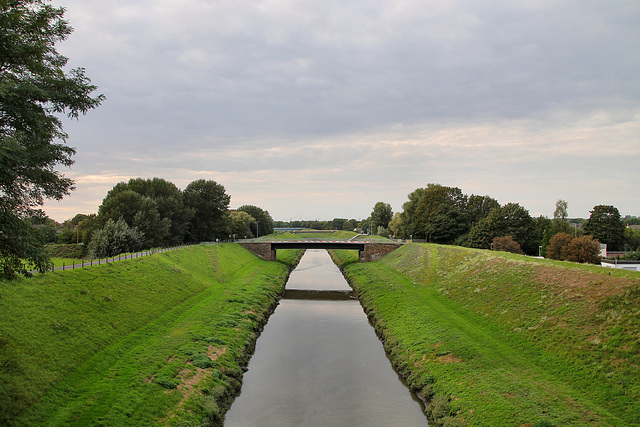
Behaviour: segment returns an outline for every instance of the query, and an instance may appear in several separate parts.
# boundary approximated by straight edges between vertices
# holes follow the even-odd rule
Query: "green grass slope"
[[[216,246],[198,246],[158,254],[148,257],[72,271],[50,273],[32,278],[0,283],[0,424],[19,425],[180,425],[221,424],[223,415],[240,385],[242,372],[255,343],[255,332],[266,320],[284,286],[289,269],[300,257],[298,252],[280,251],[284,263],[271,263],[261,260],[235,243]]]
[[[432,426],[447,425],[491,426],[640,425],[640,274],[633,272],[606,270],[599,267],[539,260],[498,252],[490,252],[443,246],[414,244],[405,246],[373,263],[353,263],[355,256],[347,251],[336,251],[334,257],[343,269],[382,338],[396,368],[406,376],[410,385],[431,401],[428,410]]]

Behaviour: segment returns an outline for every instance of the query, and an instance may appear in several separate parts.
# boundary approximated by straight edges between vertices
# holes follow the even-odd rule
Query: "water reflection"
[[[287,286],[288,296],[313,295],[304,288],[310,288],[312,279],[307,277],[307,273],[317,276],[315,294],[330,296],[342,295],[343,300],[284,299],[271,317],[257,343],[256,351],[249,365],[249,371],[245,374],[242,392],[227,415],[225,426],[423,426],[427,423],[419,405],[400,381],[386,358],[382,347],[357,300],[350,299],[348,285],[325,251],[307,251],[301,262],[302,269],[294,271]],[[336,271],[341,282],[327,281]]]

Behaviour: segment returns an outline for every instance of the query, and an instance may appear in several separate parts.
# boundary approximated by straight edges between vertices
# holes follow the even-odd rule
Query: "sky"
[[[432,183],[461,188],[465,194],[489,195],[502,203],[519,203],[535,215],[552,217],[557,199],[567,200],[569,217],[587,218],[595,205],[615,205],[623,215],[640,215],[640,1],[634,0],[546,0],[521,2],[461,0],[335,0],[313,1],[291,0],[54,0],[52,4],[63,7],[74,32],[57,50],[69,58],[69,68],[82,67],[107,101],[77,120],[64,120],[69,145],[77,149],[74,166],[60,171],[76,181],[76,190],[62,201],[45,203],[46,214],[60,222],[79,213],[95,213],[110,188],[131,178],[163,178],[183,189],[194,179],[208,179],[223,185],[231,198],[231,209],[251,203],[269,211],[275,220],[368,218],[376,202],[387,202],[398,213],[411,192]]]

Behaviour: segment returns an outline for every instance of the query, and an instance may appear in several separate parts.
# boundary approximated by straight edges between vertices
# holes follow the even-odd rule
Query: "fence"
[[[54,266],[50,271],[62,271],[79,268],[90,267],[97,265],[106,264],[129,259],[138,258],[172,250],[183,248],[190,246],[196,245],[198,244],[185,244],[164,248],[155,248],[137,252],[120,254],[116,256],[112,257],[93,259],[87,261],[83,259],[80,263],[73,262],[70,266],[63,262],[61,266]]]

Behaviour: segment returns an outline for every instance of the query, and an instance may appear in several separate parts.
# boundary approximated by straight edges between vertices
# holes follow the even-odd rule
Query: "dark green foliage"
[[[167,246],[184,243],[187,226],[193,215],[193,210],[184,205],[182,192],[172,183],[160,178],[146,179],[137,178],[117,184],[107,195],[99,208],[98,215],[103,223],[110,219],[116,221],[122,218],[131,227],[135,227],[144,234],[144,248]]]
[[[525,208],[516,203],[508,203],[501,207],[495,208],[489,215],[478,222],[471,230],[469,234],[469,243],[471,247],[488,249],[491,243],[495,237],[499,237],[510,236],[519,243],[525,253],[532,255],[537,255],[539,239],[537,238],[536,225],[529,213]]]
[[[371,214],[371,227],[374,231],[377,231],[379,227],[386,229],[393,216],[392,208],[390,204],[382,202],[377,202],[375,205]]]
[[[465,214],[451,206],[443,204],[436,208],[429,218],[426,224],[425,230],[427,241],[436,243],[447,244],[451,244],[459,237],[465,234],[469,229],[469,225]]]
[[[637,252],[631,252],[627,254],[620,258],[620,259],[625,260],[640,260],[640,251],[635,251]]]
[[[196,353],[191,356],[189,360],[190,360],[191,364],[202,369],[204,369],[214,367],[217,365],[215,361],[211,360],[208,356],[204,354]]]
[[[610,205],[598,205],[593,208],[584,229],[585,233],[592,236],[597,240],[608,245],[608,250],[621,250],[623,245],[625,227],[620,215],[618,209]]]
[[[229,231],[226,221],[225,213],[229,207],[230,198],[222,185],[210,180],[199,179],[190,183],[184,190],[184,205],[193,212],[193,216],[190,222],[187,230],[188,240],[194,242],[212,241],[216,238],[225,239]]]
[[[68,244],[51,244],[45,246],[45,250],[46,250],[50,257],[63,258],[73,258],[78,259],[83,258],[86,247],[84,245]]]
[[[28,220],[23,220],[16,216],[9,213],[5,212],[4,207],[0,205],[0,278],[9,279],[14,278],[18,272],[29,276],[29,271],[36,270],[43,272],[51,268],[51,263],[48,255],[44,249],[44,241],[43,237],[31,224]]]
[[[96,259],[108,257],[112,257],[119,254],[130,252],[134,252],[142,249],[144,240],[144,234],[134,227],[130,227],[121,217],[117,222],[110,219],[106,222],[103,228],[95,231],[88,247],[88,257],[91,259]]]
[[[180,383],[178,380],[164,376],[154,379],[154,383],[155,383],[165,388],[169,389],[173,389],[177,387]]]
[[[256,206],[250,205],[243,205],[236,210],[238,211],[245,212],[255,219],[256,223],[250,225],[252,234],[256,237],[262,236],[273,233],[274,222],[268,211],[262,209]]]
[[[500,207],[498,201],[486,195],[485,196],[475,195],[468,196],[466,207],[466,211],[468,219],[471,225],[473,225],[490,214],[493,209]]]
[[[73,182],[55,169],[59,165],[70,167],[75,150],[64,143],[68,136],[63,130],[60,114],[75,118],[100,105],[104,96],[90,97],[96,87],[91,85],[82,68],[64,70],[68,59],[56,52],[55,45],[68,37],[73,30],[63,18],[64,9],[54,7],[41,0],[16,0],[0,4],[0,225],[0,265],[3,276],[9,277],[20,271],[25,271],[18,259],[27,259],[30,264],[40,269],[47,266],[46,256],[43,251],[41,237],[28,231],[30,224],[26,222],[48,198],[58,200],[71,193]]]
[[[424,239],[428,237],[427,233],[432,232],[436,225],[443,218],[431,218],[438,209],[444,206],[448,207],[446,215],[452,211],[456,211],[458,220],[464,218],[463,225],[467,222],[465,209],[467,204],[467,198],[458,187],[446,187],[439,184],[428,184],[427,188],[418,188],[408,195],[409,201],[403,204],[402,222],[405,228],[404,234],[412,235],[414,239]],[[443,213],[441,209],[438,215],[442,217]],[[430,223],[433,219],[434,223]],[[444,233],[444,231],[437,233]]]

